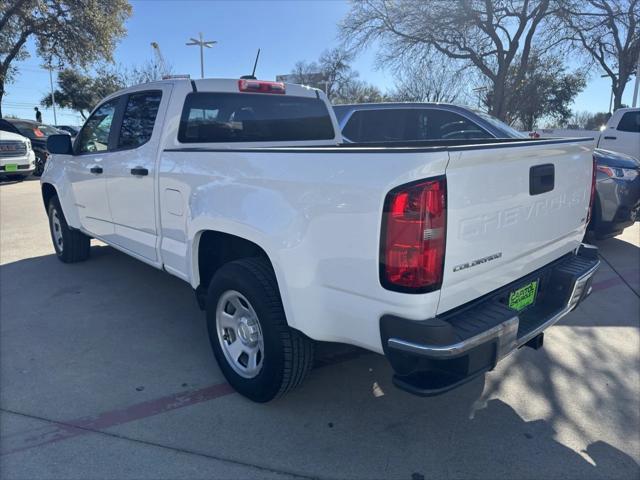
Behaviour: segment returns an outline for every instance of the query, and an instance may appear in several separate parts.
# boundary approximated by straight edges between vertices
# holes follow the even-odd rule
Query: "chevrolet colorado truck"
[[[394,385],[421,396],[442,393],[494,368],[498,361],[522,346],[542,346],[542,332],[576,307],[590,292],[590,281],[599,264],[596,248],[582,244],[595,184],[592,151],[583,139],[541,140],[495,138],[442,140],[374,145],[344,143],[329,101],[320,90],[296,85],[250,79],[172,79],[129,88],[107,97],[93,112],[72,144],[68,135],[49,137],[48,148],[53,155],[40,181],[56,255],[64,262],[81,262],[90,256],[90,238],[96,238],[129,255],[189,282],[206,314],[210,344],[224,376],[237,391],[254,401],[266,402],[298,386],[312,367],[315,341],[349,343],[385,355],[394,369]]]

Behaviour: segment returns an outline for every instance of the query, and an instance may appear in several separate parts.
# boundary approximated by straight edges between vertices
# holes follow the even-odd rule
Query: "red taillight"
[[[239,91],[244,92],[263,93],[286,94],[285,84],[281,82],[275,82],[255,80],[246,79],[242,79],[238,81],[238,85]]]
[[[43,132],[37,127],[36,127],[32,129],[34,130],[33,131],[35,135],[35,136],[39,137],[43,137],[45,136]]]
[[[383,227],[381,249],[381,282],[385,288],[398,291],[420,293],[436,290],[441,286],[443,274],[446,226],[446,181],[444,177],[398,187],[387,195],[383,217]]]
[[[587,218],[586,223],[587,224],[589,223],[592,217],[592,212],[595,198],[596,186],[596,172],[602,168],[598,166],[594,155],[592,165],[592,174],[591,187],[590,196],[589,209]]]

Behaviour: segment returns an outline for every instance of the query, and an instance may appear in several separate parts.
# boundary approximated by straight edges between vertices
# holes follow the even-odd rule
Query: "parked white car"
[[[42,191],[56,254],[64,263],[87,260],[93,236],[138,259],[189,282],[206,314],[211,345],[225,378],[241,393],[255,401],[266,402],[299,385],[312,366],[314,341],[344,342],[386,355],[394,369],[396,386],[420,395],[440,394],[492,369],[499,360],[524,345],[540,348],[543,331],[577,306],[590,293],[590,281],[599,263],[595,248],[582,245],[594,187],[592,151],[585,140],[475,139],[461,138],[406,144],[396,142],[380,146],[344,144],[330,104],[320,90],[295,85],[255,80],[196,80],[174,79],[132,87],[106,98],[89,117],[72,146],[68,135],[50,136],[47,147],[53,155],[42,176]]]
[[[0,178],[13,178],[21,180],[29,176],[35,170],[35,155],[32,149],[30,140],[24,136],[13,133],[0,130]]]
[[[606,150],[622,153],[633,157],[640,161],[640,108],[623,108],[615,111],[607,123],[606,128],[600,133],[596,147]]]

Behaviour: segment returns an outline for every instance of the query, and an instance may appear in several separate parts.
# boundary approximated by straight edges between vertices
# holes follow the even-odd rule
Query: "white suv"
[[[20,135],[0,130],[0,178],[14,177],[18,179],[23,179],[29,176],[35,170],[35,155],[31,147],[31,143],[29,139]]]

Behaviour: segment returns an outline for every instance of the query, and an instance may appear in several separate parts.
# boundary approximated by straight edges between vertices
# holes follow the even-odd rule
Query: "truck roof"
[[[312,87],[296,84],[257,79],[217,78],[193,79],[183,76],[178,76],[136,85],[122,89],[108,96],[107,98],[115,97],[130,91],[138,91],[144,88],[151,88],[155,85],[164,84],[177,84],[192,83],[198,91],[213,92],[240,93],[240,82],[244,81],[249,82],[255,82],[267,84],[279,84],[284,86],[284,95],[307,97],[315,97],[325,99],[326,95],[320,90]],[[248,91],[245,93],[258,93]]]

